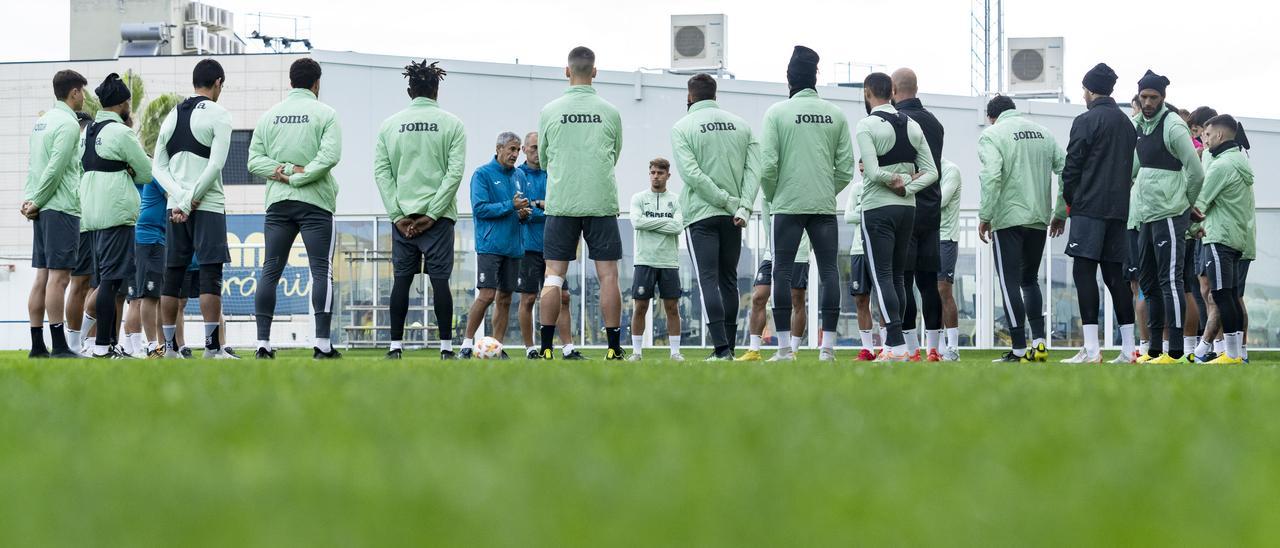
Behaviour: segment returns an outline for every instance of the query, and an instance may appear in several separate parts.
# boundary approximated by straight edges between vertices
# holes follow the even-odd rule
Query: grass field
[[[995,352],[969,352],[959,364],[854,364],[846,351],[839,364],[819,364],[812,353],[796,364],[677,364],[651,358],[640,364],[608,365],[603,362],[441,362],[423,352],[399,363],[376,360],[380,353],[352,352],[341,362],[312,362],[301,351],[274,362],[28,361],[17,353],[0,353],[0,546],[574,546],[1122,545],[1277,545],[1280,537],[1280,356],[1256,353],[1246,366],[1092,366],[991,364]]]

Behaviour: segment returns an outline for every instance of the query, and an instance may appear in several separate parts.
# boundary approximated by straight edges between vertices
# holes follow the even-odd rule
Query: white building
[[[411,57],[320,51],[311,53],[324,67],[320,97],[339,111],[344,139],[343,159],[334,172],[341,186],[338,209],[341,236],[336,271],[341,308],[335,318],[335,329],[355,341],[389,322],[384,309],[390,286],[389,267],[370,258],[389,248],[390,230],[372,178],[373,143],[381,121],[408,103],[401,71]],[[469,305],[474,263],[467,187],[472,170],[491,159],[494,136],[503,131],[526,132],[536,129],[538,110],[566,87],[563,68],[442,60],[448,74],[441,86],[440,103],[467,123],[468,141],[467,171],[459,193],[458,256],[454,274],[455,306],[459,318]],[[944,154],[963,170],[961,256],[956,285],[965,345],[998,346],[1004,342],[1003,318],[991,266],[990,250],[976,239],[978,194],[976,142],[983,125],[983,98],[923,94],[922,100],[947,128]],[[25,181],[27,137],[36,117],[53,103],[49,78],[63,67],[78,70],[95,86],[106,74],[132,68],[146,79],[148,93],[187,92],[193,57],[155,57],[100,61],[0,64],[0,200],[17,208]],[[620,109],[624,125],[624,147],[617,169],[623,209],[633,193],[647,188],[647,161],[656,156],[670,157],[669,128],[686,112],[685,76],[635,72],[601,71],[596,83],[601,95]],[[1246,119],[1257,180],[1259,255],[1246,299],[1251,315],[1250,341],[1255,348],[1280,345],[1280,286],[1262,274],[1280,266],[1280,247],[1267,245],[1265,235],[1280,229],[1280,192],[1266,183],[1280,173],[1280,158],[1263,152],[1280,148],[1280,120]],[[215,56],[229,72],[222,101],[233,113],[238,142],[247,147],[248,135],[259,115],[288,91],[287,66],[297,55]],[[260,184],[239,184],[229,163],[227,184],[233,254],[225,290],[232,320],[251,320],[245,313],[253,277],[261,220],[263,188]],[[17,348],[27,343],[25,303],[31,280],[29,223],[16,214],[0,217],[0,273],[0,297],[0,348]],[[1060,346],[1078,344],[1080,334],[1070,270],[1061,238],[1047,247],[1044,280],[1052,341]],[[786,97],[786,84],[721,79],[719,103],[757,124],[768,106]],[[602,340],[590,265],[570,271],[579,341],[592,345]],[[1084,109],[1079,105],[1019,102],[1018,107],[1049,128],[1064,147],[1072,118]],[[686,257],[682,307],[687,345],[701,341],[699,298]],[[842,107],[852,122],[865,115],[860,89],[822,86],[818,94]],[[275,329],[281,344],[307,344],[310,320],[298,309],[297,321]],[[746,251],[738,268],[745,296],[758,257]],[[243,344],[251,340],[251,321],[232,321],[229,340]],[[855,333],[851,300],[846,296],[841,341],[850,342]],[[306,291],[307,277],[300,267],[295,278],[286,273],[286,291]],[[749,250],[758,249],[760,227],[753,225],[748,235]],[[631,284],[629,256],[622,268],[624,295]],[[851,231],[844,229],[840,248],[847,253]],[[816,325],[816,293],[810,299],[812,325]],[[1115,95],[1124,103],[1130,92],[1122,87]],[[1115,333],[1108,312],[1106,332]],[[847,271],[847,259],[842,257],[842,273]],[[670,185],[679,190],[678,175]]]

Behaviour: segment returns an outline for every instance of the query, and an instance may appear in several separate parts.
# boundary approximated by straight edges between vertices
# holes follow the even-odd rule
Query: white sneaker
[[[670,359],[673,361],[681,362],[685,361],[685,359],[683,355],[679,353],[675,353],[670,355]]]
[[[183,355],[179,352],[171,347],[166,345],[165,349],[164,358],[167,359],[185,359]]]
[[[960,356],[957,349],[953,348],[946,348],[942,354],[942,360],[952,362],[960,360]]]
[[[638,362],[642,360],[642,355],[639,353],[631,353],[626,359],[627,361],[634,362]]]
[[[203,359],[226,360],[236,360],[240,359],[239,357],[229,354],[222,350],[214,350],[204,349],[202,356]]]
[[[1122,364],[1132,364],[1136,363],[1136,359],[1133,358],[1132,355],[1127,356],[1123,351],[1107,363]]]
[[[835,352],[833,348],[820,348],[819,361],[836,361],[836,357]]]
[[[791,362],[795,361],[795,357],[794,353],[788,353],[784,354],[780,352],[778,352],[765,361],[772,362]]]
[[[1089,355],[1086,350],[1082,348],[1072,357],[1061,360],[1060,363],[1076,364],[1089,363],[1102,363],[1102,358],[1100,353],[1092,355]]]

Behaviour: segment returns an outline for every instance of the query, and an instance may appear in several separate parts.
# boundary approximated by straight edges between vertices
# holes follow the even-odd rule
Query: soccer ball
[[[474,352],[475,357],[479,359],[496,359],[500,357],[503,347],[502,343],[492,337],[484,337],[475,343]]]

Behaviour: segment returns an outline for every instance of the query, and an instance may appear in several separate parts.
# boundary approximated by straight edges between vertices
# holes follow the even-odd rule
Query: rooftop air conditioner
[[[699,14],[695,15],[671,15],[671,67],[675,69],[714,69],[726,67],[726,16],[722,14]]]
[[[184,50],[202,51],[207,49],[207,29],[199,24],[190,24],[183,27],[183,46]]]
[[[1009,64],[1007,89],[1010,95],[1060,92],[1063,88],[1063,46],[1064,42],[1062,37],[1041,37],[1037,38],[1008,38],[1008,54]]]

